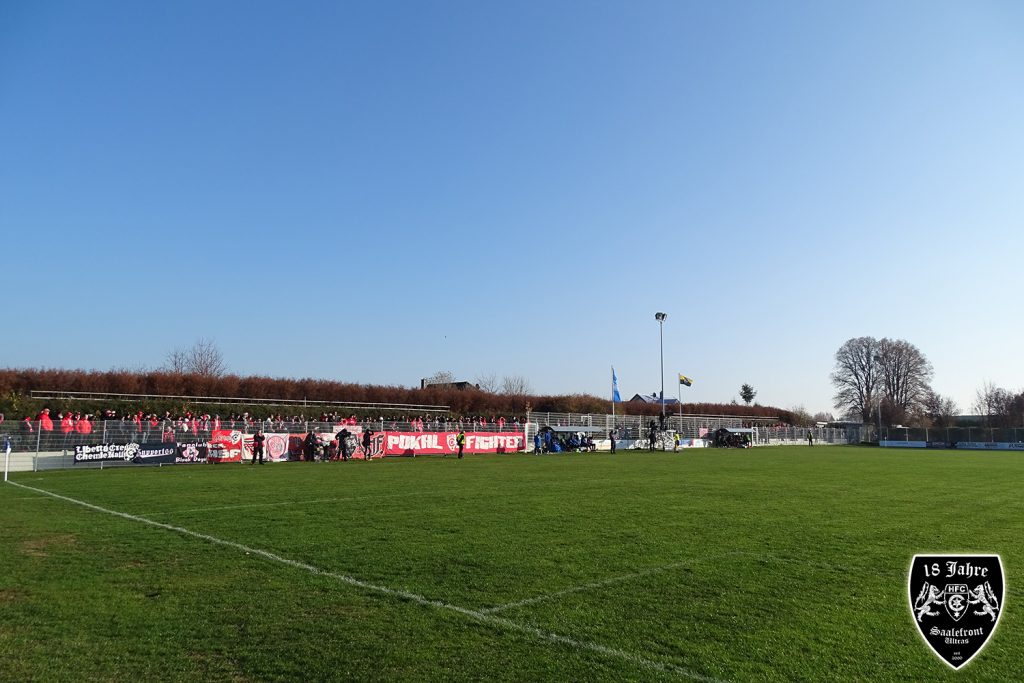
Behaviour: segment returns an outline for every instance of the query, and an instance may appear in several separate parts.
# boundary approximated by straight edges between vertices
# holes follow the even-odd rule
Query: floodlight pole
[[[882,405],[881,403],[881,399],[879,399],[877,410],[878,418],[878,437],[879,445],[881,445],[882,437],[882,414],[881,409]]]
[[[661,390],[660,397],[662,421],[663,426],[665,422],[665,410],[664,387],[664,361],[663,338],[663,324],[668,315],[663,312],[657,312],[654,317],[659,323],[660,349]]]

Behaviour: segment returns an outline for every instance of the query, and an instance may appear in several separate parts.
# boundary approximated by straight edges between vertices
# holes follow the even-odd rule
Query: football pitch
[[[343,463],[234,464],[20,473],[0,488],[0,680],[695,680],[699,681],[828,680],[1024,680],[1024,633],[1018,582],[1024,562],[1024,459],[1021,455],[816,446],[650,453],[439,457]],[[961,672],[946,668],[919,637],[908,604],[907,573],[914,553],[1000,553],[1006,577],[1005,611],[989,644]]]

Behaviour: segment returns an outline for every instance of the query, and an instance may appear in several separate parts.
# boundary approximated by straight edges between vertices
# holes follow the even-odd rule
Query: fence
[[[215,429],[236,430],[244,434],[252,434],[258,429],[268,432],[295,435],[338,432],[339,426],[335,423],[284,421],[199,421],[163,420],[154,425],[145,420],[140,424],[129,420],[102,420],[91,423],[87,431],[64,431],[58,421],[52,429],[42,429],[39,421],[6,421],[0,424],[0,437],[6,437],[11,447],[11,470],[61,469],[73,466],[75,446],[93,446],[112,443],[209,442]],[[526,449],[532,448],[532,436],[545,426],[588,427],[600,430],[593,436],[602,444],[611,430],[621,442],[647,442],[652,421],[657,426],[659,420],[648,416],[558,413],[531,413],[528,422],[510,421],[462,421],[434,416],[415,422],[403,422],[382,418],[358,421],[355,426],[376,432],[415,434],[459,431],[493,433],[523,433]],[[720,428],[751,427],[752,445],[805,444],[809,433],[817,443],[854,443],[847,430],[793,427],[779,424],[769,424],[770,420],[731,416],[676,415],[666,416],[666,433],[678,433],[682,439],[704,439]],[[79,463],[78,467],[99,466]]]
[[[40,422],[8,421],[0,424],[0,436],[9,436],[13,453],[49,452],[71,450],[76,446],[128,441],[150,442],[165,441],[208,441],[214,429],[238,430],[244,434],[253,434],[257,428],[267,432],[302,434],[310,432],[336,432],[340,426],[336,423],[277,421],[237,421],[225,420],[217,424],[210,421],[198,421],[196,425],[174,420],[162,420],[155,426],[146,421],[140,425],[131,421],[108,420],[91,423],[90,432],[84,433],[75,431],[63,432],[56,423],[53,430],[40,429]],[[425,420],[421,423],[380,419],[358,421],[355,426],[375,431],[390,431],[416,433],[457,431],[462,428],[475,432],[508,432],[523,431],[523,426],[517,422],[476,423],[447,420]]]
[[[259,421],[201,421],[161,420],[155,426],[147,421],[138,424],[129,420],[104,420],[90,423],[88,431],[63,431],[59,423],[55,423],[53,429],[42,429],[39,421],[6,421],[0,424],[0,457],[3,457],[3,437],[7,438],[11,447],[10,469],[14,471],[113,466],[96,463],[74,463],[74,447],[129,442],[149,444],[165,442],[171,445],[178,443],[209,442],[215,430],[233,430],[249,436],[259,429],[265,432],[300,436],[308,433],[331,434],[338,432],[342,425],[333,422]],[[414,422],[404,422],[381,418],[372,420],[364,420],[348,426],[376,432],[400,433],[410,435],[464,431],[472,433],[515,433],[524,431],[524,426],[516,422],[474,423],[435,418]]]
[[[916,441],[950,443],[970,442],[979,443],[1021,443],[1024,439],[1024,427],[1010,428],[970,427],[930,428],[883,427],[881,432],[882,440],[891,441]]]
[[[845,429],[795,427],[779,423],[778,419],[745,416],[666,414],[665,429],[679,434],[682,439],[703,439],[719,428],[754,428],[752,442],[756,445],[807,443],[807,433],[812,434],[815,442],[843,444],[856,442]],[[647,438],[652,422],[658,427],[660,421],[659,417],[635,415],[622,415],[555,413],[531,413],[529,417],[531,424],[528,436],[532,437],[534,428],[548,426],[583,426],[600,428],[605,435],[614,429],[618,438],[624,440],[642,440]]]

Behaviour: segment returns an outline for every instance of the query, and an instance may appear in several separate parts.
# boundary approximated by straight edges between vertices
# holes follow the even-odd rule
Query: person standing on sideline
[[[315,458],[316,448],[318,440],[316,435],[312,429],[305,436],[303,443],[304,457],[307,462],[312,462]]]
[[[541,437],[539,432],[535,434],[533,439],[534,445],[534,449],[533,454],[541,454]]]
[[[677,452],[679,451],[680,443],[680,437],[678,433],[678,432],[674,434],[674,448],[673,452]]]
[[[362,445],[364,453],[364,460],[368,462],[371,458],[370,448],[371,444],[372,432],[368,429],[363,431]]]
[[[265,437],[263,434],[261,429],[257,429],[253,437],[253,456],[251,464],[254,465],[258,457],[260,465],[264,463],[264,447]]]
[[[461,459],[463,458],[463,453],[466,440],[465,430],[461,428],[456,438],[456,442],[458,449],[458,458]]]
[[[349,433],[347,429],[342,429],[337,436],[339,447],[339,452],[344,462],[347,462],[350,457],[348,439]]]
[[[608,434],[609,439],[611,448],[611,453],[616,453],[616,440],[615,429],[611,429]]]
[[[811,430],[809,429],[807,434],[808,446],[813,446],[813,434]]]

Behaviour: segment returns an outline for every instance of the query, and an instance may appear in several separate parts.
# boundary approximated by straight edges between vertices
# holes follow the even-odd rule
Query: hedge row
[[[447,405],[452,415],[504,415],[508,417],[525,415],[527,403],[536,412],[586,413],[601,414],[611,412],[608,399],[582,394],[551,396],[513,396],[480,391],[431,387],[424,389],[393,386],[352,384],[312,378],[300,379],[229,375],[219,377],[157,372],[102,371],[30,368],[26,369],[0,369],[0,410],[10,418],[34,415],[45,406],[55,411],[68,409],[94,413],[104,408],[115,408],[120,411],[141,409],[145,412],[204,412],[225,414],[244,411],[260,416],[272,413],[318,415],[325,407],[240,405],[200,403],[187,399],[150,399],[122,404],[108,400],[70,401],[39,400],[30,397],[31,391],[109,393],[196,397],[222,397],[295,401],[322,401],[338,403],[375,403]],[[689,414],[722,414],[764,417],[777,416],[783,421],[791,420],[790,413],[773,407],[702,403],[684,404],[683,411]],[[621,403],[621,411],[630,414],[654,415],[660,412],[657,405]],[[363,414],[376,416],[382,411],[372,410]]]

